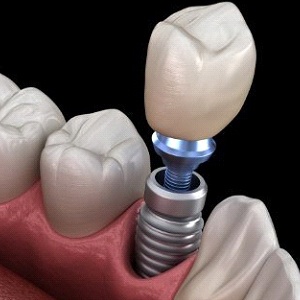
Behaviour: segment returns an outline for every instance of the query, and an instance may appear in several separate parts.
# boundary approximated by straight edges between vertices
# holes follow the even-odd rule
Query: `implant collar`
[[[162,167],[153,171],[147,179],[145,188],[144,199],[147,206],[158,213],[171,217],[175,217],[182,218],[195,216],[201,212],[205,204],[207,189],[206,183],[202,176],[195,172],[193,172],[192,178],[191,189],[188,191],[177,193],[169,190],[163,187],[163,180],[166,167]]]

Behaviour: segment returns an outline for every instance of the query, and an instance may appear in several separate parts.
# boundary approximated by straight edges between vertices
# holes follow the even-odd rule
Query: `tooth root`
[[[145,77],[145,107],[147,120],[152,129],[164,135],[179,139],[190,140],[199,140],[212,137],[222,130],[236,115],[241,108],[248,94],[254,75],[256,60],[256,52],[253,37],[243,17],[237,7],[229,1],[208,6],[187,8],[175,13],[162,22],[157,24],[151,35],[148,47]]]
[[[39,177],[39,165],[40,155],[47,137],[50,133],[59,128],[63,125],[65,121],[63,116],[54,103],[44,94],[40,91],[34,88],[29,88],[19,91],[16,85],[6,78],[2,76],[0,79],[0,94],[2,98],[0,110],[0,164],[1,168],[0,179],[0,203],[8,201],[18,196],[27,190]]]
[[[204,229],[201,243],[199,253],[191,270],[182,285],[175,299],[177,300],[190,299],[226,299],[237,300],[244,299],[260,270],[267,260],[271,253],[279,248],[275,231],[267,209],[261,201],[241,196],[235,196],[223,201],[214,209],[209,218]]]
[[[117,110],[112,109],[91,114],[74,117],[60,130],[49,136],[41,158],[41,180],[43,188],[44,202],[48,219],[52,226],[58,233],[70,237],[80,237],[92,234],[106,226],[136,200],[143,196],[144,187],[146,178],[150,172],[150,160],[146,146],[131,122],[124,114]]]

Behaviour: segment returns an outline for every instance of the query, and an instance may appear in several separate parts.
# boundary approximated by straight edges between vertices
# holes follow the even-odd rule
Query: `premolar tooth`
[[[247,295],[245,300],[255,300],[259,299],[270,300],[300,300],[300,276],[298,267],[296,263],[288,252],[283,249],[278,249],[272,253],[258,274]]]
[[[39,177],[39,166],[40,154],[43,148],[48,135],[62,126],[65,122],[63,115],[57,107],[47,96],[37,89],[33,88],[28,88],[21,90],[9,79],[1,75],[0,80],[0,162],[1,169],[0,176],[0,203],[8,201],[16,197],[27,190]]]
[[[120,214],[131,204],[143,195],[145,180],[150,171],[150,161],[148,151],[145,144],[128,118],[118,110],[112,109],[89,114],[81,115],[73,118],[60,130],[49,136],[41,158],[41,178],[44,196],[44,203],[48,218],[54,229],[63,235],[71,237],[80,237],[89,235],[103,228]]]
[[[213,299],[224,300],[222,299],[239,300],[244,299],[263,266],[273,252],[278,250],[279,247],[273,223],[265,206],[261,201],[242,196],[233,196],[223,201],[215,207],[208,220],[204,229],[201,243],[199,253],[191,270],[182,285],[175,299],[177,300],[190,299],[198,299],[204,300]],[[269,278],[265,278],[261,280],[269,280]]]
[[[198,140],[212,137],[220,131],[234,118],[241,108],[249,91],[253,79],[256,60],[256,52],[253,37],[243,17],[237,7],[229,2],[225,2],[207,6],[189,7],[173,14],[164,21],[157,24],[153,31],[149,42],[145,76],[145,106],[148,123],[154,130],[166,136],[186,140]]]

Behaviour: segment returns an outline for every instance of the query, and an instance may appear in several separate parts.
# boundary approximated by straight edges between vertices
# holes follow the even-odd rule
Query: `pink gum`
[[[95,299],[166,300],[173,299],[176,293],[191,267],[195,258],[191,257],[172,269],[158,276],[148,279],[141,279],[132,268],[135,227],[137,214],[143,200],[138,200],[112,223],[98,233],[84,238],[74,239],[63,237],[52,230],[45,217],[40,182],[36,182],[25,194],[7,203],[0,204],[0,263],[28,280],[57,299]]]
[[[33,284],[18,276],[14,273],[0,265],[0,299],[5,300],[22,300],[26,299],[35,300],[54,300],[54,299],[35,286]]]

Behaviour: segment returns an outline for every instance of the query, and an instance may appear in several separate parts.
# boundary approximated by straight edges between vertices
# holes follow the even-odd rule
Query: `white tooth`
[[[143,196],[144,187],[146,178],[150,172],[150,160],[148,151],[144,142],[129,119],[120,111],[113,109],[74,117],[60,130],[49,136],[41,158],[41,178],[44,196],[44,202],[48,218],[54,229],[63,235],[71,237],[80,237],[92,234],[106,226],[136,200]]]
[[[234,196],[218,204],[211,214],[204,229],[201,243],[198,255],[193,266],[174,299],[179,300],[185,300],[189,299],[206,300],[210,299],[219,300],[240,300],[245,298],[249,290],[271,253],[279,248],[275,230],[267,209],[261,201],[241,196]],[[280,291],[280,286],[275,287]],[[266,299],[257,297],[256,299]]]
[[[9,98],[11,98],[14,94],[20,90],[18,86],[12,81],[8,78],[2,74],[0,74],[0,110],[1,108]]]
[[[162,22],[158,23],[153,31],[149,42],[145,76],[145,103],[146,115],[149,125],[156,131],[167,136],[187,140],[198,140],[212,137],[220,131],[234,118],[241,108],[249,91],[254,75],[256,59],[256,52],[253,37],[243,17],[237,7],[229,2],[225,2],[207,6],[190,7],[175,13]]]
[[[248,293],[245,300],[255,300],[259,299],[270,300],[300,300],[300,275],[299,270],[296,263],[290,255],[289,253],[282,249],[278,249],[272,253],[257,276]]]
[[[39,177],[39,166],[40,154],[48,135],[62,126],[65,121],[63,116],[60,111],[52,101],[44,94],[40,91],[34,88],[29,88],[18,91],[18,87],[6,77],[0,76],[0,164],[1,168],[0,177],[0,203],[8,201],[18,196],[29,188]]]

